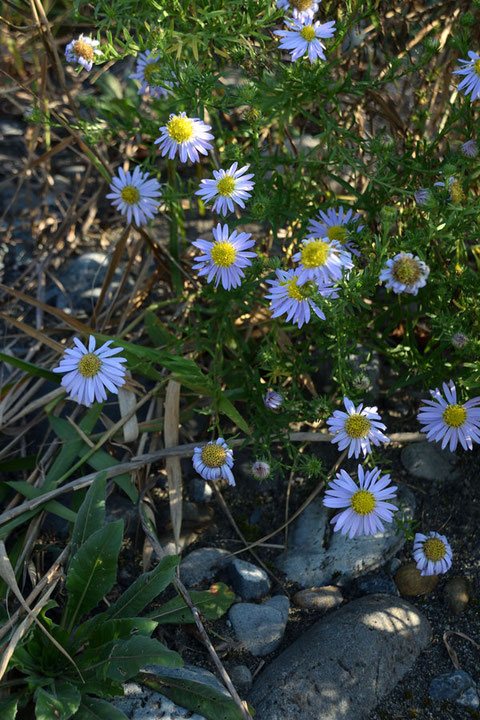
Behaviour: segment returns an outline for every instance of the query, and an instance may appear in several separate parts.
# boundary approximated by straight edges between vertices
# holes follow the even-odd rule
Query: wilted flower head
[[[252,465],[251,471],[254,478],[259,480],[263,480],[269,477],[271,470],[270,465],[264,461],[260,461],[256,460]]]
[[[382,270],[379,277],[380,281],[385,282],[387,289],[392,289],[396,294],[404,292],[417,295],[419,288],[425,287],[430,270],[428,266],[419,258],[411,253],[407,253],[401,252],[392,259],[387,260],[386,265]]]
[[[264,397],[264,403],[266,407],[272,410],[276,410],[276,409],[280,408],[283,402],[283,396],[277,392],[268,390]]]
[[[420,188],[414,192],[414,198],[417,204],[422,206],[427,204],[431,197],[431,190],[424,188]]]
[[[455,348],[460,349],[464,348],[468,342],[469,338],[465,335],[462,333],[457,333],[452,336],[451,340],[452,344]]]
[[[96,49],[100,42],[82,34],[75,40],[73,40],[66,46],[65,53],[65,57],[68,62],[80,64],[85,70],[90,71],[92,67],[95,56],[101,54],[100,50]]]
[[[131,78],[140,80],[141,85],[138,91],[138,95],[149,95],[155,98],[166,98],[171,92],[174,82],[169,80],[160,85],[156,77],[161,67],[160,55],[151,51],[145,51],[138,55],[136,63],[136,71],[128,76]]]
[[[471,139],[463,143],[461,147],[462,153],[466,156],[471,158],[475,158],[478,154],[478,147],[477,142],[473,139]]]

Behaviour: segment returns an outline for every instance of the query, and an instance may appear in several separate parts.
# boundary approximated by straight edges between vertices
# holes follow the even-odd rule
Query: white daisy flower
[[[286,321],[291,321],[300,328],[311,320],[311,309],[320,319],[325,320],[325,315],[311,297],[315,294],[325,297],[338,298],[338,293],[332,284],[321,283],[309,281],[299,286],[299,279],[300,269],[286,270],[276,269],[277,280],[266,280],[271,285],[270,294],[266,295],[267,299],[271,300],[270,309],[274,318],[287,314]]]
[[[277,0],[276,5],[278,9],[283,9],[294,18],[302,21],[306,21],[313,18],[319,9],[319,2],[316,0]]]
[[[255,183],[250,180],[255,176],[252,174],[243,175],[249,167],[249,164],[237,170],[238,164],[236,161],[227,171],[221,169],[217,171],[213,170],[214,179],[205,179],[201,180],[200,189],[194,194],[202,196],[202,201],[207,202],[216,197],[212,211],[225,215],[229,212],[234,212],[234,202],[238,204],[241,208],[246,208],[243,200],[252,197],[249,191],[253,189]]]
[[[468,157],[473,158],[477,157],[478,153],[478,144],[474,139],[470,139],[461,145],[461,149],[463,154]]]
[[[445,400],[438,388],[430,392],[434,400],[424,400],[426,407],[421,407],[417,417],[422,426],[421,431],[426,433],[427,440],[434,442],[442,442],[442,450],[449,444],[450,451],[454,451],[459,441],[465,450],[473,450],[473,442],[480,443],[480,407],[480,397],[473,398],[462,405],[458,403],[455,385],[451,379],[449,384],[442,383]]]
[[[106,196],[121,213],[126,216],[129,223],[134,220],[137,226],[147,223],[158,211],[158,201],[155,199],[161,197],[160,183],[154,178],[149,179],[149,174],[140,170],[138,165],[133,172],[128,171],[125,173],[123,169],[119,168],[118,177],[114,177],[110,186],[112,192]]]
[[[264,397],[264,403],[267,408],[273,410],[280,408],[283,403],[283,398],[281,394],[275,391],[268,390]]]
[[[171,114],[167,125],[160,127],[161,135],[155,142],[159,147],[162,157],[168,154],[168,159],[173,159],[178,151],[179,157],[181,162],[185,162],[189,159],[193,162],[199,162],[200,158],[199,153],[206,155],[214,146],[208,141],[215,138],[208,131],[212,128],[198,118],[189,118],[184,111],[177,115]]]
[[[431,198],[431,191],[426,188],[420,188],[414,192],[414,198],[417,204],[422,206],[427,205]]]
[[[446,537],[433,531],[427,535],[420,533],[416,533],[414,538],[413,553],[417,568],[421,571],[421,576],[436,575],[447,572],[452,564],[452,551],[449,543]]]
[[[312,281],[319,283],[327,283],[340,280],[344,270],[350,270],[353,266],[351,254],[343,248],[339,242],[325,237],[310,237],[303,240],[300,250],[292,256],[292,260],[299,263],[298,284],[302,285],[307,282]]]
[[[174,84],[172,81],[166,81],[161,85],[156,84],[158,81],[156,77],[161,69],[160,55],[156,54],[152,51],[146,51],[139,54],[136,61],[136,71],[128,76],[130,78],[139,80],[141,85],[138,91],[138,95],[149,95],[155,98],[167,98]]]
[[[476,53],[470,50],[468,53],[470,60],[463,60],[461,59],[458,61],[464,65],[457,70],[453,71],[453,74],[457,74],[465,76],[458,85],[458,90],[464,90],[464,93],[467,97],[471,92],[471,101],[475,100],[480,97],[480,56]]]
[[[335,31],[335,22],[331,21],[323,24],[307,19],[306,21],[290,19],[285,21],[289,30],[278,30],[273,32],[282,38],[279,45],[279,49],[284,49],[290,51],[292,63],[307,53],[311,64],[319,58],[325,60],[326,58],[324,53],[325,45],[321,42],[320,38],[328,38],[332,37]]]
[[[412,253],[407,253],[401,252],[392,259],[387,260],[385,268],[380,273],[379,280],[385,282],[387,289],[391,289],[398,294],[404,292],[417,295],[419,288],[424,287],[426,283],[430,270],[428,266],[416,256],[414,257]]]
[[[53,368],[53,372],[65,374],[61,382],[69,394],[70,399],[76,399],[78,403],[89,407],[94,401],[103,402],[107,397],[105,389],[117,394],[119,388],[125,384],[125,369],[122,364],[128,361],[123,357],[112,357],[120,352],[123,348],[113,348],[109,347],[113,341],[108,341],[99,348],[95,350],[96,342],[94,336],[89,336],[88,348],[77,338],[72,338],[76,347],[72,349],[66,349],[64,356],[57,367]]]
[[[326,212],[319,211],[316,219],[310,220],[307,230],[310,234],[307,237],[328,237],[329,240],[336,240],[354,254],[358,256],[360,255],[355,245],[350,239],[354,231],[359,232],[364,228],[364,225],[357,225],[355,228],[347,226],[353,226],[360,218],[359,214],[350,209],[345,213],[342,205],[337,212],[334,208],[328,208]]]
[[[90,71],[92,68],[95,55],[101,55],[101,51],[96,48],[100,42],[82,34],[76,40],[72,40],[65,48],[65,57],[68,62],[80,64],[85,70]]]
[[[398,508],[387,500],[395,497],[396,486],[389,486],[390,480],[389,473],[380,478],[380,469],[376,468],[365,473],[362,466],[358,464],[358,486],[344,469],[337,473],[336,479],[330,482],[323,501],[324,506],[332,508],[347,508],[334,516],[331,521],[334,525],[334,531],[340,531],[343,535],[348,533],[350,538],[361,535],[374,535],[379,531],[384,532],[385,528],[382,521],[391,522],[393,518],[393,514]]]
[[[376,446],[389,442],[389,438],[381,432],[387,428],[382,422],[376,406],[363,408],[363,403],[356,408],[352,401],[344,396],[344,404],[347,412],[336,410],[327,421],[330,430],[335,436],[331,442],[338,443],[338,449],[343,450],[348,447],[348,458],[354,455],[357,459],[361,452],[365,456],[372,451],[370,442]]]
[[[194,469],[198,472],[201,477],[207,480],[227,479],[230,485],[235,486],[235,481],[231,469],[234,463],[232,450],[228,446],[223,438],[219,437],[216,442],[210,442],[202,447],[195,447],[194,454],[192,460]]]
[[[192,243],[205,254],[195,258],[194,269],[199,270],[199,276],[207,275],[207,283],[215,279],[216,288],[220,281],[226,290],[240,286],[244,273],[243,268],[252,264],[250,258],[256,257],[257,253],[248,251],[255,243],[250,233],[239,233],[235,230],[230,235],[227,223],[223,226],[219,223],[212,231],[216,241],[212,242],[198,239]]]

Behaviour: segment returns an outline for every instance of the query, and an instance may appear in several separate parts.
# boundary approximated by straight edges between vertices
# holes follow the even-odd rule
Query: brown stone
[[[339,588],[335,586],[329,585],[330,586],[315,587],[299,591],[293,596],[293,602],[300,607],[310,610],[314,610],[320,613],[324,613],[327,611],[337,607],[342,603],[343,597]]]
[[[456,615],[461,613],[465,608],[469,602],[471,591],[471,582],[464,576],[457,576],[448,580],[445,586],[444,592],[448,603],[453,614]]]
[[[427,594],[433,591],[438,584],[439,580],[438,575],[434,575],[422,576],[420,571],[416,566],[415,562],[411,562],[399,568],[394,578],[396,584],[401,595],[408,596],[417,596]]]

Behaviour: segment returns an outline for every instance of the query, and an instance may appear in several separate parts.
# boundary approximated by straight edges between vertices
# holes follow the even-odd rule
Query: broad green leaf
[[[247,434],[251,433],[249,426],[228,398],[223,394],[217,399],[217,404],[218,410],[226,415],[243,431]]]
[[[124,641],[120,641],[113,646],[109,659],[106,673],[107,677],[116,680],[125,681],[137,674],[142,666],[156,664],[174,667],[183,667],[183,660],[179,654],[166,648],[163,644],[156,640],[142,636],[136,636]]]
[[[91,697],[84,695],[82,699],[79,710],[74,716],[74,720],[128,720],[127,716],[124,713],[107,701]]]
[[[56,486],[56,481],[73,465],[74,461],[84,444],[84,442],[74,427],[64,419],[53,416],[49,416],[49,421],[52,428],[56,435],[65,442],[55,460],[47,473],[45,481],[44,488],[51,489]],[[97,421],[102,409],[102,404],[95,404],[85,415],[83,419],[80,421],[79,426],[85,434],[90,435]]]
[[[105,518],[105,499],[106,475],[102,474],[97,477],[87,491],[85,498],[78,512],[72,534],[71,547],[71,559],[75,556],[76,552],[83,544],[95,531],[103,526]]]
[[[36,701],[35,712],[36,720],[69,720],[79,707],[81,698],[81,693],[74,685],[66,682],[49,686],[49,691],[43,688],[38,688],[36,692]]]
[[[27,469],[31,469],[35,468],[38,460],[38,457],[35,455],[30,455],[28,456],[15,458],[1,461],[0,464],[0,472],[4,472],[19,471]]]
[[[66,585],[68,596],[64,620],[64,625],[70,632],[78,619],[94,608],[102,598],[112,587],[116,579],[118,555],[120,550],[123,534],[123,522],[122,520],[107,525],[90,536],[78,550],[70,565],[67,576]]]
[[[30,362],[18,358],[2,352],[0,352],[0,361],[9,364],[22,370],[33,376],[42,377],[56,384],[60,384],[61,378],[53,372],[37,366]]]
[[[19,700],[18,698],[13,698],[11,699],[0,700],[0,716],[2,720],[15,720],[17,713],[17,708]]]
[[[215,620],[222,616],[229,608],[235,600],[235,595],[224,583],[217,583],[206,591],[189,591],[190,596],[194,604],[206,620]],[[160,624],[172,623],[177,624],[186,624],[195,622],[191,611],[179,595],[158,608],[153,612],[148,615]]]
[[[127,618],[111,620],[105,620],[101,615],[102,621],[95,623],[86,622],[77,629],[74,640],[74,646],[86,646],[79,657],[79,664],[88,671],[89,667],[98,659],[103,659],[105,651],[109,652],[114,643],[120,639],[127,639],[138,634],[149,637],[158,623],[148,618]]]
[[[114,466],[120,462],[117,459],[112,457],[109,453],[102,449],[100,449],[85,462],[95,470],[104,470]],[[125,492],[134,505],[138,502],[138,492],[133,484],[129,473],[123,473],[112,478],[115,483]],[[79,453],[80,457],[81,457],[88,452],[88,448],[85,445]]]
[[[220,691],[206,684],[194,681],[172,677],[167,675],[163,676],[159,673],[141,673],[137,679],[144,685],[166,696],[179,705],[195,712],[210,720],[242,720],[242,714],[232,698],[228,697]]]

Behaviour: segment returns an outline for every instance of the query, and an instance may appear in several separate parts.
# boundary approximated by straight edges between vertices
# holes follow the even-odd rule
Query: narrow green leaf
[[[6,484],[7,484],[18,492],[22,494],[28,499],[33,499],[41,496],[46,492],[43,487],[41,488],[37,488],[24,481],[7,481]],[[52,499],[45,504],[43,508],[56,515],[73,523],[76,519],[76,513],[59,502]],[[38,507],[35,512],[39,512]]]
[[[35,468],[37,463],[37,455],[30,455],[28,456],[5,460],[0,462],[0,472],[5,472],[18,471]]]
[[[219,410],[230,418],[241,430],[247,434],[250,434],[250,429],[248,425],[244,419],[236,409],[229,399],[223,394],[218,398],[217,406]]]
[[[105,518],[105,500],[106,474],[99,475],[89,488],[87,492],[84,500],[77,514],[77,518],[72,532],[71,549],[71,558],[74,557],[78,549],[92,533],[103,526]]]
[[[142,636],[137,636],[125,641],[121,641],[114,645],[109,660],[106,675],[113,680],[125,681],[137,674],[142,666],[157,664],[172,667],[183,667],[183,660],[179,654],[166,648],[163,644],[156,640]]]
[[[63,624],[70,633],[77,620],[95,607],[101,599],[112,587],[116,578],[118,556],[122,542],[123,532],[123,520],[109,524],[91,535],[78,550],[70,565],[67,576],[66,585],[68,596]]]
[[[59,384],[61,380],[59,375],[43,368],[39,367],[32,363],[15,357],[0,351],[0,361],[9,364],[22,370],[33,376],[42,377],[55,383],[55,384]]]
[[[91,697],[84,695],[82,699],[79,710],[74,716],[74,720],[128,720],[127,716],[124,713],[107,701]]]
[[[54,683],[50,688],[50,692],[43,688],[38,688],[36,692],[36,701],[35,712],[36,720],[52,720],[53,717],[56,720],[69,720],[78,709],[80,705],[81,695],[80,691],[72,684],[65,682],[58,685]]]
[[[19,700],[18,698],[13,698],[11,699],[0,700],[0,717],[4,720],[15,720],[17,712],[17,708]]]
[[[206,620],[215,620],[222,616],[229,608],[235,600],[235,595],[224,583],[217,583],[206,591],[189,591],[190,596],[194,604]],[[172,623],[177,624],[186,624],[195,622],[191,611],[179,595],[153,611],[149,616],[160,624]]]

